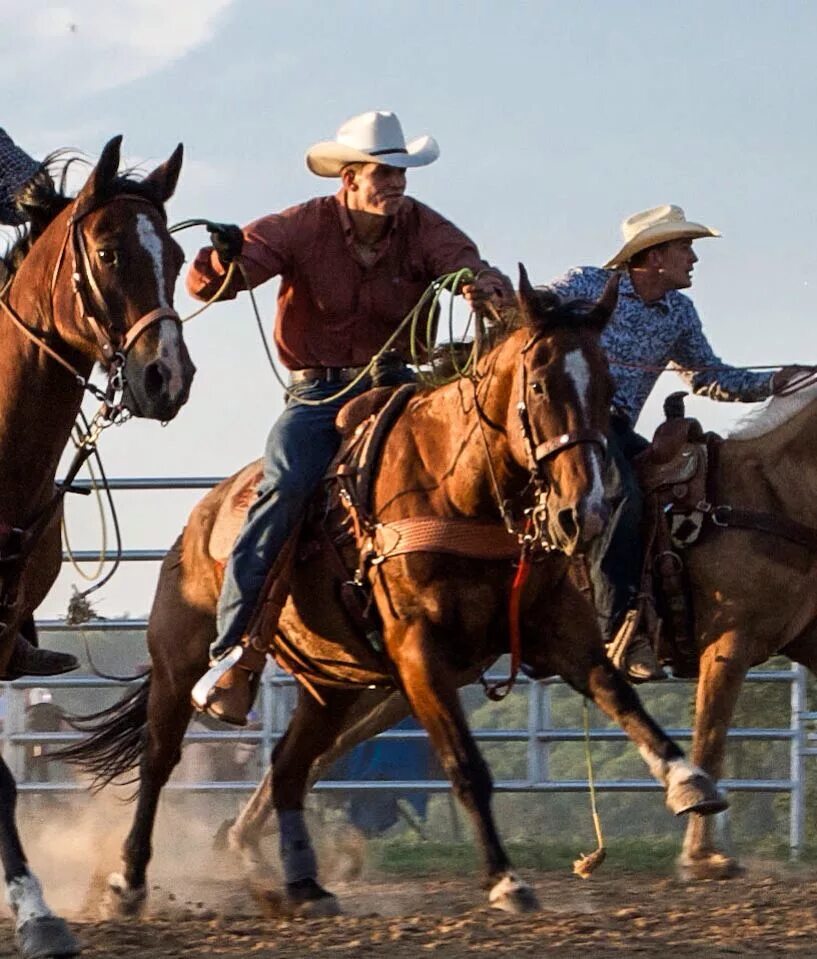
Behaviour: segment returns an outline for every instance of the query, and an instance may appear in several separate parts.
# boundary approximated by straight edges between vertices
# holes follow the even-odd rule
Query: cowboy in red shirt
[[[507,278],[483,261],[474,242],[434,210],[405,195],[407,169],[431,164],[440,155],[436,141],[426,135],[406,143],[398,118],[391,112],[373,111],[352,118],[340,128],[334,140],[318,143],[306,153],[307,166],[317,176],[341,178],[340,191],[262,218],[241,229],[230,224],[212,230],[212,246],[200,251],[187,276],[188,291],[202,300],[210,297],[221,287],[229,263],[239,256],[251,287],[278,275],[281,279],[274,334],[280,360],[290,371],[289,402],[269,434],[264,460],[265,476],[227,566],[218,609],[218,638],[210,649],[214,668],[197,685],[193,702],[225,721],[243,725],[252,699],[251,672],[235,664],[269,569],[288,538],[340,445],[334,417],[345,401],[371,384],[365,381],[339,399],[332,399],[341,387],[357,377],[435,278],[468,267],[477,277],[460,291],[474,308],[503,297],[511,290]],[[237,270],[225,294],[231,298],[245,286]],[[394,345],[404,361],[410,359],[407,335]],[[319,406],[301,405],[300,400],[323,401]]]

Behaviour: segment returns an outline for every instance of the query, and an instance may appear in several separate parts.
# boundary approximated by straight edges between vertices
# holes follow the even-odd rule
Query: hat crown
[[[340,127],[336,135],[336,141],[340,144],[365,153],[374,154],[386,152],[405,152],[406,142],[400,121],[392,111],[370,111],[351,118]]]
[[[629,242],[646,230],[665,224],[687,223],[684,211],[681,207],[669,204],[664,204],[632,215],[623,221],[621,231],[625,242]]]

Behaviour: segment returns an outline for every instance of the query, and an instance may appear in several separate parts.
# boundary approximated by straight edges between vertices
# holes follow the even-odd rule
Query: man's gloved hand
[[[398,351],[393,349],[384,351],[377,355],[370,371],[373,386],[377,387],[386,386],[397,386],[409,382],[413,382],[416,378],[414,372],[407,365]]]
[[[211,243],[223,265],[227,266],[240,255],[243,247],[244,239],[243,233],[240,227],[234,224],[210,223],[209,230]]]

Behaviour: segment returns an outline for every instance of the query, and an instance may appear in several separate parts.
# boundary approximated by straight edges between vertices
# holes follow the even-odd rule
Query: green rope
[[[597,849],[589,855],[580,854],[579,858],[573,864],[573,872],[586,880],[600,866],[606,857],[606,851],[604,843],[600,818],[598,813],[596,792],[590,746],[589,709],[586,696],[583,700],[583,717],[585,756],[587,768],[589,790],[592,816],[597,840]]]

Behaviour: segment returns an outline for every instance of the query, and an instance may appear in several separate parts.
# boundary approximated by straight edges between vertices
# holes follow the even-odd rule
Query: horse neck
[[[484,358],[480,366],[482,375],[476,386],[476,402],[473,382],[464,378],[438,389],[420,400],[416,411],[421,418],[412,431],[419,460],[427,468],[433,463],[439,482],[426,494],[435,510],[467,516],[500,518],[495,482],[502,499],[512,499],[524,486],[529,476],[514,463],[508,440],[508,429],[514,429],[515,383],[522,338],[515,335]],[[482,411],[482,427],[478,418],[478,409]]]
[[[724,442],[720,458],[718,490],[723,502],[731,505],[782,512],[807,524],[817,526],[817,498],[813,493],[817,480],[817,396],[787,420],[765,434],[748,439],[730,438]]]
[[[82,390],[68,372],[21,332],[0,308],[0,461],[3,465],[0,487],[0,521],[24,523],[28,512],[49,496],[60,458],[81,403]],[[49,228],[21,264],[8,291],[7,302],[29,329],[48,338],[49,347],[66,357],[83,377],[91,373],[92,361],[80,355],[56,335],[54,309],[75,311],[73,295],[69,285],[69,268],[61,269],[52,307],[51,282],[59,250],[58,243],[45,241],[60,235]]]

